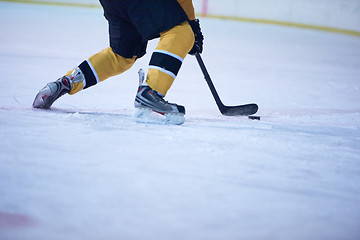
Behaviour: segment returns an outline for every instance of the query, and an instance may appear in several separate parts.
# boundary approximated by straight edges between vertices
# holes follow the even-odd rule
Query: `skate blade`
[[[162,114],[155,112],[150,109],[144,108],[136,108],[135,112],[134,117],[137,118],[137,122],[146,123],[172,125],[180,125],[184,123],[185,122],[185,118],[183,114],[176,114],[172,113]]]

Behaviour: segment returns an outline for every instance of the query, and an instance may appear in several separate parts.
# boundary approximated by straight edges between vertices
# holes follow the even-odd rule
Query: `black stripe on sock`
[[[79,67],[83,73],[85,77],[85,81],[86,83],[83,89],[85,89],[96,84],[97,84],[96,78],[87,61],[83,61],[79,66]]]
[[[149,65],[152,66],[156,66],[171,72],[176,76],[178,73],[182,64],[182,62],[178,59],[166,54],[167,53],[155,52],[152,55]]]

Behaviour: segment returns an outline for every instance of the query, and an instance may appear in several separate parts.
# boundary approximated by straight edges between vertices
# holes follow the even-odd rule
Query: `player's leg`
[[[160,41],[150,60],[148,74],[144,83],[139,86],[138,92],[135,101],[135,107],[148,109],[165,115],[166,113],[184,115],[186,109],[182,106],[168,102],[163,99],[177,75],[181,67],[183,60],[194,44],[194,34],[190,26],[187,21],[187,15],[177,1],[171,0],[167,1],[159,0],[154,0],[146,2],[142,1],[142,4],[138,4],[134,1],[129,14],[133,24],[135,24],[140,33],[144,38],[148,39],[160,37]],[[146,24],[150,21],[153,24]]]
[[[169,30],[162,33],[158,45],[153,53],[149,64],[149,68],[146,83],[154,90],[160,93],[165,96],[167,92],[170,88],[177,75],[186,56],[191,49],[194,43],[194,35],[189,24],[185,22]]]
[[[122,73],[131,68],[135,61],[137,57],[129,58],[125,58],[113,52],[111,48],[109,47],[92,56],[87,60],[83,62],[75,69],[67,73],[67,74],[72,81],[73,86],[69,94],[74,94],[80,91],[96,84],[103,81],[108,78]],[[82,77],[77,77],[76,72],[80,72]]]
[[[104,10],[105,16],[109,23],[109,29],[110,47],[92,56],[88,59],[84,61],[78,66],[56,81],[48,84],[38,93],[33,103],[33,107],[38,108],[50,108],[54,101],[66,93],[73,94],[96,84],[112,76],[120,74],[128,69],[134,64],[135,60],[145,54],[147,43],[140,34],[134,25],[127,18],[127,9],[131,1],[123,1],[117,2],[106,0],[101,0]]]
[[[102,81],[112,76],[120,74],[129,69],[134,63],[136,58],[124,58],[113,52],[111,48],[107,48],[92,56],[88,59],[84,61],[77,67],[69,72],[64,76],[53,82],[49,83],[42,89],[38,93],[33,103],[33,107],[36,108],[48,109],[58,98],[67,93],[74,94],[83,89],[93,86]]]
[[[161,34],[159,43],[156,49],[153,53],[149,64],[149,68],[146,82],[140,84],[135,101],[135,108],[150,108],[155,111],[163,114],[168,113],[177,114],[175,113],[185,114],[185,107],[175,104],[166,102],[163,98],[171,86],[179,71],[183,61],[194,44],[194,35],[188,23],[184,22]]]

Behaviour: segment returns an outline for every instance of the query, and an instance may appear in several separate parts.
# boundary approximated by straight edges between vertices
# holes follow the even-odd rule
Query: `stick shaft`
[[[217,105],[221,112],[224,105],[221,100],[210,77],[210,76],[200,55],[199,53],[195,53],[195,56],[202,71],[205,79],[207,83],[214,98]]]

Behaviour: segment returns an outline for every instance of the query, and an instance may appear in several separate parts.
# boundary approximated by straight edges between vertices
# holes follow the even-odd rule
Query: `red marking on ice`
[[[34,226],[36,222],[35,220],[27,216],[19,214],[8,213],[4,212],[0,212],[0,229],[5,229],[9,228],[22,227]]]
[[[208,13],[208,0],[203,0],[202,9],[202,13],[205,17]]]

